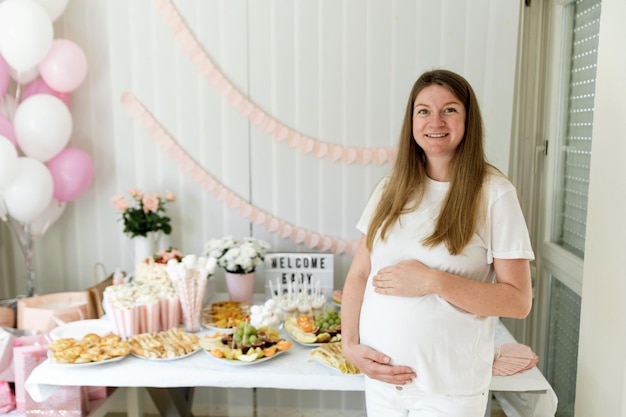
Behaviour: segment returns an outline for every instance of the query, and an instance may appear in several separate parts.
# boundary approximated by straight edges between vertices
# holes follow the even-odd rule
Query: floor
[[[506,415],[502,410],[498,409],[493,409],[492,412],[491,417],[506,417]],[[126,413],[109,413],[104,417],[126,417]],[[321,413],[320,412],[319,417],[341,417],[337,415],[330,413]],[[212,415],[214,416],[193,416],[196,417],[228,417],[226,416],[218,416]],[[159,416],[147,415],[145,416],[148,417],[157,417]]]

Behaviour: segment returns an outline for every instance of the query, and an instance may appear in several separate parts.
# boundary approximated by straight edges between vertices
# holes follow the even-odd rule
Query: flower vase
[[[135,264],[153,256],[157,252],[158,238],[159,237],[157,232],[148,232],[146,236],[137,236],[132,239],[133,243]]]
[[[230,301],[244,302],[245,303],[252,304],[254,291],[255,275],[255,271],[243,274],[233,273],[226,271],[226,282]]]

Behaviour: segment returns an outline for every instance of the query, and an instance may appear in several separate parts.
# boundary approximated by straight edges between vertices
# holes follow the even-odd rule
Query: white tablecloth
[[[359,391],[364,389],[363,375],[344,375],[317,362],[310,356],[311,347],[303,347],[294,342],[292,349],[264,363],[234,366],[220,362],[203,351],[182,359],[171,361],[152,361],[129,356],[118,362],[89,366],[66,365],[56,364],[50,358],[34,369],[25,384],[26,391],[37,401],[42,401],[51,395],[58,386],[69,385],[124,387],[154,387],[159,388],[212,386],[210,387],[265,388],[311,390]],[[532,398],[538,413],[533,415],[544,417],[553,416],[556,410],[556,397],[550,385],[536,367],[523,373],[504,377],[494,377],[490,387],[491,391],[521,393],[522,398]],[[512,343],[514,339],[502,324],[497,324],[496,343]],[[529,414],[519,414],[525,417]]]

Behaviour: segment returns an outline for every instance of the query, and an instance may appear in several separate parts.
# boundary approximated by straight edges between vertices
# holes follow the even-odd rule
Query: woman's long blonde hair
[[[452,161],[449,191],[441,209],[434,232],[421,243],[431,248],[443,242],[452,255],[460,254],[473,236],[480,218],[484,214],[482,208],[482,186],[489,167],[483,148],[483,124],[476,96],[470,84],[461,76],[453,72],[445,70],[434,70],[423,73],[416,81],[409,96],[399,140],[398,155],[368,228],[367,247],[371,252],[376,235],[380,230],[380,238],[384,240],[389,229],[404,213],[414,210],[420,203],[423,196],[426,178],[426,158],[423,150],[413,138],[412,124],[415,99],[424,88],[433,85],[438,85],[446,88],[463,103],[466,111],[465,130],[464,138],[458,146]]]

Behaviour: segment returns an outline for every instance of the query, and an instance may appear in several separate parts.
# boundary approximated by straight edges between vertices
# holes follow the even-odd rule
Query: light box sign
[[[334,255],[331,253],[269,253],[265,255],[264,265],[266,296],[272,298],[271,290],[275,291],[273,295],[284,294],[287,292],[289,285],[297,285],[306,282],[307,288],[311,289],[319,286],[324,294],[328,297],[332,296],[332,292],[334,288],[334,274],[333,270],[334,262]]]

